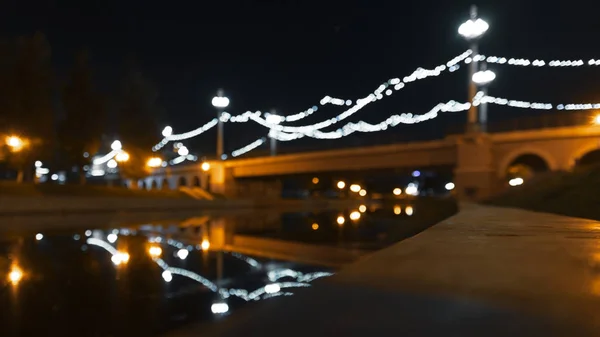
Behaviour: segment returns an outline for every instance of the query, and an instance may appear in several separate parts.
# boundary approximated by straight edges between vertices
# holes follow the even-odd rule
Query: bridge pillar
[[[226,167],[223,162],[211,163],[209,179],[210,179],[210,188],[211,192],[220,194],[228,198],[236,198],[238,195],[236,182],[233,176],[233,172],[232,168]]]
[[[495,171],[494,160],[492,149],[492,143],[488,134],[476,132],[463,135],[457,139],[457,164],[454,172],[456,189],[456,194],[459,200],[464,201],[479,201],[492,195],[498,191],[500,182]]]
[[[223,195],[228,198],[253,199],[276,199],[281,198],[282,190],[282,184],[280,180],[276,179],[235,179],[232,168],[226,166],[222,163],[216,163],[211,166],[210,172],[211,188],[211,192],[218,193]]]

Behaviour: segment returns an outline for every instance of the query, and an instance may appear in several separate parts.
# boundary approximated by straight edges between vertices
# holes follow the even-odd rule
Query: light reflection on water
[[[361,205],[352,210],[292,213],[257,213],[250,216],[233,216],[214,218],[201,216],[175,222],[164,221],[121,228],[97,229],[85,228],[69,231],[41,231],[0,238],[0,275],[6,275],[0,286],[0,324],[2,337],[48,335],[48,331],[55,331],[63,336],[154,336],[194,321],[219,319],[249,302],[261,301],[276,297],[293,295],[297,289],[309,287],[313,281],[332,275],[333,269],[288,261],[279,256],[274,260],[255,252],[251,255],[235,245],[239,237],[256,237],[269,240],[258,241],[260,249],[265,242],[280,250],[289,241],[323,247],[377,249],[414,234],[433,224],[432,220],[421,218],[427,212],[414,203],[396,202],[382,207]],[[289,256],[302,255],[304,251],[293,251]]]
[[[3,336],[21,336],[48,335],[49,331],[60,331],[60,336],[127,336],[138,335],[153,336],[191,321],[216,319],[250,301],[259,301],[279,296],[291,296],[297,288],[307,287],[316,279],[333,275],[329,270],[280,261],[256,258],[239,253],[208,249],[205,228],[192,234],[172,227],[152,226],[150,231],[135,227],[116,230],[81,230],[79,234],[44,232],[42,237],[32,234],[0,242],[0,272],[7,276],[0,289],[0,322]]]

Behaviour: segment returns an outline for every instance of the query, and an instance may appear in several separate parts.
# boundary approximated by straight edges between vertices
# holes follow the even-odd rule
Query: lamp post
[[[459,26],[458,33],[466,39],[470,43],[470,47],[473,56],[478,56],[478,39],[488,30],[489,26],[485,21],[477,17],[477,7],[473,5],[470,12],[470,19]],[[478,91],[475,83],[472,80],[473,75],[477,72],[477,62],[472,58],[469,69],[469,101],[472,101]],[[468,112],[468,131],[477,131],[477,107],[472,104]]]
[[[266,120],[268,124],[272,124],[277,125],[283,121],[282,117],[276,114],[276,110],[272,109],[269,114],[266,115]],[[277,139],[269,133],[270,137],[270,155],[272,156],[276,156]]]
[[[472,81],[475,85],[479,87],[485,98],[487,95],[488,85],[497,77],[493,71],[487,69],[487,63],[483,61],[480,67],[480,71],[474,73],[472,77]],[[479,110],[479,123],[480,131],[487,132],[487,111],[488,105],[484,98],[481,102],[481,106]]]
[[[212,101],[212,105],[217,109],[217,115],[218,121],[217,128],[218,126],[217,145],[217,155],[218,159],[223,160],[224,152],[224,133],[222,115],[224,110],[229,104],[229,98],[225,97],[222,89],[218,89],[217,96],[213,97]]]

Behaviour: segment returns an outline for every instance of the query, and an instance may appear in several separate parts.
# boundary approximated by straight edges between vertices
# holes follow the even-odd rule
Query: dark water
[[[213,219],[199,216],[182,222],[135,225],[124,228],[80,229],[55,231],[51,230],[3,236],[0,243],[0,336],[157,336],[194,322],[224,319],[238,308],[251,304],[256,306],[274,296],[291,296],[299,288],[310,286],[312,281],[332,275],[333,269],[243,255],[228,247],[227,251],[221,250],[234,235],[257,236],[331,246],[378,248],[429,226],[418,216],[419,206],[394,204],[381,207],[364,208],[339,211],[277,214],[265,213],[250,216]]]

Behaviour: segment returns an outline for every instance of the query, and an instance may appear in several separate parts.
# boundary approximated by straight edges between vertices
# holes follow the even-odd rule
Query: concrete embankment
[[[213,326],[192,327],[173,333],[169,337],[197,336],[200,330],[204,336],[239,336],[248,331],[261,336],[307,336],[323,331],[333,331],[340,336],[557,336],[597,336],[600,331],[598,316],[600,287],[599,260],[600,222],[513,209],[470,205],[454,216],[413,237],[367,256],[341,269],[335,276],[316,283],[311,288],[297,290],[295,296],[276,298],[242,310]]]

